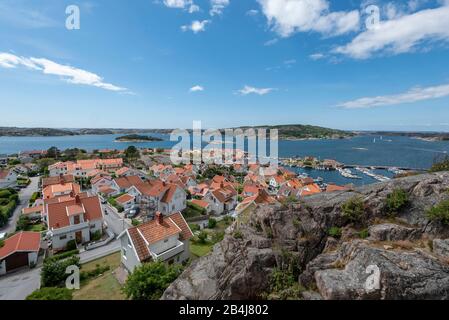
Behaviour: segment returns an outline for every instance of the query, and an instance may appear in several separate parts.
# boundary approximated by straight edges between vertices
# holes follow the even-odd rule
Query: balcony
[[[153,252],[151,252],[151,256],[152,255],[154,260],[163,261],[169,260],[171,258],[183,252],[184,250],[184,243],[178,241],[176,246],[158,254],[156,254]]]

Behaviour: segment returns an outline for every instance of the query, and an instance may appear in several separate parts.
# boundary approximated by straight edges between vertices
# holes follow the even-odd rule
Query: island
[[[155,137],[145,135],[131,134],[130,135],[126,135],[118,137],[114,140],[117,142],[146,142],[163,141],[163,139]]]

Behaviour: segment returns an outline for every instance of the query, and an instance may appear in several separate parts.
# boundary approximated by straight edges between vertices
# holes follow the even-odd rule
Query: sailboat
[[[376,138],[374,138],[373,143],[376,143]]]

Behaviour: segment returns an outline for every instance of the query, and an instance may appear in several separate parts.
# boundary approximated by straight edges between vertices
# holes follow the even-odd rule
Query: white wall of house
[[[37,264],[38,252],[29,252],[28,255],[28,260],[29,266],[35,265],[34,266]]]
[[[204,200],[208,202],[210,207],[210,211],[214,213],[215,214],[222,214],[224,211],[224,204],[214,197],[212,193],[210,192],[208,192],[204,199]]]
[[[122,263],[129,272],[132,273],[136,267],[140,265],[140,262],[132,245],[132,243],[128,235],[128,233],[125,234],[125,235],[121,237],[121,261]]]
[[[4,260],[0,262],[0,275],[2,275],[6,274],[6,261]]]
[[[186,196],[187,196],[185,191],[178,187],[172,199],[169,203],[159,202],[158,209],[160,212],[166,215],[170,214],[175,212],[182,211],[186,208]]]
[[[150,251],[158,255],[168,250],[177,246],[178,245],[178,241],[179,235],[177,234],[175,235],[167,238],[150,245],[149,247]]]

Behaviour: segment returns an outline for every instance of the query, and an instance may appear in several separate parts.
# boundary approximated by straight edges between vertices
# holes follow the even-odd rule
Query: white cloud
[[[188,12],[189,10],[189,13],[192,13],[200,11],[200,7],[197,5],[194,4],[190,5]]]
[[[8,53],[0,53],[0,67],[7,68],[15,68],[21,66],[25,67],[31,70],[38,71],[48,75],[55,75],[68,82],[74,84],[78,84],[92,86],[112,91],[123,92],[127,92],[126,88],[119,87],[103,81],[103,78],[94,73],[80,69],[65,65],[62,65],[47,59],[30,57],[30,58],[21,57]]]
[[[292,59],[284,61],[285,66],[286,65],[289,65],[296,64],[297,61],[295,59]]]
[[[196,34],[196,33],[205,31],[205,26],[211,22],[210,20],[205,20],[201,21],[195,20],[189,25],[185,25],[180,28],[184,31],[186,31],[190,30]]]
[[[326,56],[324,54],[320,53],[315,53],[310,55],[309,54],[309,58],[315,61],[318,60],[322,59]]]
[[[199,5],[194,4],[193,0],[164,0],[163,2],[165,6],[170,7],[168,8],[185,9],[190,13],[198,12],[200,9]]]
[[[209,12],[211,16],[217,15],[221,15],[222,14],[224,9],[230,4],[230,1],[228,0],[210,0],[211,5],[211,9]]]
[[[269,40],[264,43],[264,46],[271,46],[276,44],[279,40],[280,39],[275,38],[270,40]]]
[[[272,88],[258,88],[245,85],[245,86],[237,92],[241,94],[242,95],[254,94],[261,95],[266,95],[276,89]]]
[[[250,9],[252,10],[248,10],[246,13],[246,15],[251,16],[256,16],[259,12],[259,11],[255,9]]]
[[[369,58],[376,53],[380,53],[385,52],[391,54],[398,54],[408,52],[416,49],[418,45],[426,41],[434,41],[436,40],[449,41],[449,7],[448,5],[433,9],[428,9],[407,15],[403,15],[393,20],[382,22],[377,28],[364,31],[357,36],[349,43],[343,46],[337,47],[334,51],[357,59],[364,59]]]
[[[329,7],[329,2],[326,0],[256,0],[260,3],[263,12],[272,28],[282,37],[287,37],[296,32],[308,32],[313,31],[321,33],[327,36],[344,34],[349,32],[358,30],[360,22],[360,15],[357,10],[346,12],[342,11],[336,12],[330,12]]]
[[[354,100],[342,103],[336,106],[341,107],[348,109],[369,108],[392,105],[395,105],[407,103],[411,103],[426,100],[439,98],[449,96],[449,84],[443,85],[423,88],[419,87],[413,88],[404,93],[394,95],[390,95],[373,97],[367,97]]]
[[[196,85],[189,89],[190,92],[199,92],[204,91],[204,87],[199,85]]]

